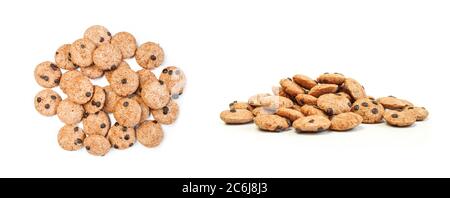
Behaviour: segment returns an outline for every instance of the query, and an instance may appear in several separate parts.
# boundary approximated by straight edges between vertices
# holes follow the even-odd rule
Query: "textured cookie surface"
[[[106,98],[106,94],[103,88],[99,86],[95,85],[94,88],[94,92],[92,97],[90,101],[83,105],[84,108],[86,112],[90,113],[94,113],[98,112],[103,109],[105,102]]]
[[[367,96],[365,92],[364,87],[357,81],[351,78],[346,78],[342,86],[343,90],[350,95],[353,99],[354,100],[363,99],[361,98],[366,98]]]
[[[64,90],[63,90],[67,95],[69,100],[70,100],[78,104],[83,104],[87,103],[91,99],[93,95],[94,87],[90,80],[85,76],[81,75],[82,76],[77,76],[70,80],[68,87]]]
[[[57,108],[57,114],[59,119],[66,124],[75,124],[80,122],[83,116],[84,112],[84,111],[83,107],[79,104],[75,103],[70,100],[66,99],[63,99],[59,104]]]
[[[279,108],[276,112],[276,114],[280,116],[288,119],[292,122],[293,122],[298,119],[304,117],[304,115],[299,111],[293,109],[282,107],[284,108]]]
[[[51,62],[47,61],[41,63],[37,65],[34,71],[34,76],[37,83],[41,86],[45,88],[52,88],[58,86],[60,83],[60,79],[62,75],[60,68],[55,64]]]
[[[363,123],[370,124],[375,123],[379,123],[382,121],[383,117],[384,109],[382,105],[375,101],[368,98],[364,98],[355,101],[352,106],[352,110],[351,111],[362,116],[363,120]]]
[[[105,153],[108,153],[111,147],[111,145],[109,141],[103,136],[99,135],[91,135],[87,137],[86,137],[84,141],[84,144],[86,149],[88,153],[93,155],[96,156],[103,156],[107,154]]]
[[[315,85],[316,87],[317,83],[316,81],[312,79],[307,76],[299,74],[298,74],[293,77],[293,81],[300,85],[302,87],[308,89],[312,89]]]
[[[56,65],[62,69],[70,70],[74,70],[77,69],[77,66],[73,64],[71,59],[70,48],[71,44],[64,44],[58,48],[54,56]]]
[[[298,94],[295,98],[298,104],[302,106],[306,104],[309,105],[317,105],[317,98],[311,95],[307,94]]]
[[[389,97],[382,97],[377,99],[377,103],[378,102],[386,109],[401,109],[407,106],[412,106],[411,103],[408,102],[404,100],[400,99],[397,98],[392,96],[387,96]]]
[[[125,68],[121,68],[123,69],[117,69],[112,73],[111,82],[111,87],[115,93],[121,96],[126,96],[131,94],[135,92],[137,89],[139,85],[139,78],[138,74],[131,69]]]
[[[115,70],[122,61],[122,55],[119,48],[111,44],[102,44],[94,51],[93,56],[93,61],[95,65],[99,68],[103,70]]]
[[[386,111],[383,116],[387,123],[392,126],[403,127],[405,127],[413,125],[415,123],[416,119],[415,115],[402,111],[402,112],[394,110],[386,110]]]
[[[170,66],[163,69],[159,77],[159,80],[163,81],[165,83],[171,94],[173,96],[177,97],[182,94],[186,83],[186,78],[184,73],[181,69],[174,66]]]
[[[337,73],[325,73],[321,75],[317,78],[317,80],[319,83],[328,84],[334,84],[339,85],[343,84],[345,80],[345,76],[341,74]]]
[[[102,77],[104,75],[104,71],[98,67],[94,65],[88,67],[84,67],[80,69],[80,70],[82,74],[91,79],[96,79]]]
[[[96,48],[96,47],[95,43],[94,43],[88,39],[78,39],[73,43],[71,44],[69,54],[70,52],[70,57],[72,62],[76,65],[80,67],[87,67],[92,65],[93,61],[93,53]]]
[[[57,111],[57,107],[58,107],[61,101],[61,98],[59,94],[54,91],[50,89],[44,89],[36,94],[34,101],[35,109],[42,115],[47,116],[51,116],[55,115]]]
[[[61,77],[60,84],[60,89],[65,93],[66,93],[68,89],[72,84],[73,81],[72,80],[76,77],[84,75],[79,71],[77,70],[66,71]]]
[[[335,95],[337,94],[324,94],[318,98],[317,103],[318,107],[325,112],[330,116],[348,112],[350,111],[352,104],[346,97]]]
[[[336,93],[338,90],[338,86],[334,84],[320,84],[315,86],[307,93],[313,96],[318,98],[319,96],[330,93]]]
[[[167,105],[170,100],[170,94],[169,90],[166,86],[163,81],[159,80],[160,81],[147,81],[142,88],[141,92],[141,96],[145,103],[152,109],[160,109]]]
[[[331,123],[332,122],[328,119],[322,116],[312,115],[314,116],[309,116],[301,118],[297,120],[293,123],[293,127],[299,132],[313,132],[311,133],[320,132],[326,130],[330,127]]]
[[[234,101],[233,102],[229,104],[229,108],[232,109],[245,109],[251,111],[254,109],[253,107],[246,102],[242,102]]]
[[[148,42],[143,44],[137,49],[135,58],[137,63],[142,67],[146,69],[152,69],[156,68],[160,66],[164,60],[164,52],[162,48],[157,44],[152,42]]]
[[[63,150],[72,151],[78,150],[84,147],[83,142],[86,136],[85,135],[82,129],[75,125],[65,125],[60,129],[58,134],[57,137],[58,143]]]
[[[157,146],[162,142],[164,135],[161,125],[155,121],[153,121],[149,120],[144,122],[138,127],[136,131],[136,135],[138,142],[147,147],[152,148]]]
[[[112,113],[114,112],[116,103],[121,99],[122,99],[122,97],[116,94],[112,89],[110,85],[109,85],[105,87],[104,88],[106,98],[105,100],[104,111],[108,113]]]
[[[110,127],[110,121],[109,117],[105,112],[101,111],[93,114],[89,114],[86,118],[83,119],[83,126],[84,132],[88,135],[97,135],[106,136]]]
[[[296,83],[291,80],[293,79],[288,78],[286,79],[281,79],[279,83],[283,89],[283,91],[290,95],[291,96],[295,97],[296,96],[299,94],[304,94],[305,92],[302,87],[297,84]]]
[[[111,144],[113,148],[121,150],[123,150],[133,146],[135,144],[136,140],[136,133],[134,128],[132,127],[127,127],[119,125],[120,124],[116,122],[111,128],[108,133],[107,137]]]
[[[402,110],[406,113],[412,114],[416,119],[416,121],[421,121],[425,120],[428,116],[429,114],[428,110],[427,110],[423,107],[406,107]]]
[[[232,109],[230,110],[226,110],[222,112],[221,111],[220,117],[222,120],[223,121],[228,124],[243,124],[253,122],[253,117],[254,119],[253,113],[246,109]]]
[[[174,123],[178,117],[179,109],[178,104],[173,100],[171,100],[167,105],[160,109],[150,111],[156,121],[158,121],[158,123],[168,125]]]
[[[119,32],[113,36],[111,40],[111,44],[119,48],[124,59],[132,58],[135,54],[137,47],[137,45],[135,37],[131,34],[127,32]]]
[[[362,123],[363,118],[359,115],[355,113],[351,112],[346,112],[348,113],[343,113],[332,117],[330,129],[336,131],[347,131],[352,129],[356,127]]]
[[[119,124],[128,127],[133,127],[137,125],[140,121],[141,115],[141,108],[138,102],[135,100],[128,98],[123,98],[116,102],[114,113],[113,112],[114,117]]]
[[[320,115],[318,116],[328,117],[323,111],[316,106],[308,105],[304,105],[300,108],[301,114],[302,112],[305,116]]]
[[[97,45],[97,46],[106,43],[110,43],[111,38],[111,34],[108,30],[108,29],[103,26],[99,25],[95,25],[90,27],[85,31],[84,36],[85,39],[88,39]]]
[[[254,121],[256,125],[260,129],[265,131],[276,132],[280,132],[286,130],[290,127],[290,123],[287,119],[277,115],[259,115],[254,118]]]

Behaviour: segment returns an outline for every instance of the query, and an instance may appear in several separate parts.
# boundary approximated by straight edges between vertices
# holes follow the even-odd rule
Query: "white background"
[[[143,1],[18,1],[1,1],[0,10],[1,31],[0,36],[1,77],[0,118],[1,126],[0,163],[0,177],[431,177],[450,177],[450,131],[447,126],[449,117],[448,70],[450,63],[450,3],[446,1],[423,0],[335,1],[316,0],[312,1]],[[96,24],[105,25],[111,32],[128,31],[134,34],[140,43],[154,41],[161,44],[167,56],[164,65],[176,65],[185,70],[188,78],[187,88],[180,100],[181,112],[176,124],[164,128],[166,137],[160,147],[150,150],[140,145],[124,151],[113,150],[104,157],[93,157],[84,150],[70,153],[59,148],[56,139],[57,131],[64,125],[55,117],[42,117],[35,111],[33,101],[35,94],[42,89],[35,83],[33,75],[34,67],[40,62],[53,59],[54,52],[61,44],[70,43],[81,37],[86,28]],[[219,114],[233,100],[246,100],[250,95],[271,91],[271,86],[277,84],[279,79],[301,73],[315,77],[322,72],[340,72],[361,81],[370,95],[377,97],[391,95],[407,99],[430,110],[430,119],[411,128],[392,128],[385,125],[363,125],[351,133],[323,133],[316,135],[301,135],[291,131],[279,134],[259,132],[254,125],[236,126],[225,126],[219,118]],[[161,68],[155,71],[159,75]]]

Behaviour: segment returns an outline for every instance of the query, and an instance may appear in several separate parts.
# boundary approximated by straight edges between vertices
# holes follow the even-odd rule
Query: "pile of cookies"
[[[91,155],[104,156],[112,147],[121,150],[126,149],[134,145],[136,141],[147,147],[157,147],[163,139],[163,131],[161,124],[165,125],[172,124],[178,117],[179,107],[175,101],[183,92],[186,80],[185,76],[182,70],[174,66],[164,67],[158,79],[152,71],[163,63],[164,57],[164,51],[157,43],[149,42],[138,45],[134,36],[127,32],[119,32],[113,36],[104,26],[96,25],[86,29],[83,37],[70,44],[65,44],[58,48],[54,56],[55,62],[46,61],[39,64],[34,71],[36,82],[45,89],[36,94],[34,102],[36,110],[44,116],[51,116],[56,115],[65,125],[59,131],[57,138],[59,145],[64,149],[70,151],[78,150],[84,147]],[[105,76],[110,85],[102,87],[94,84],[90,81]],[[135,72],[125,60],[133,58],[142,69]],[[59,87],[67,97],[63,98],[51,88]],[[109,114],[113,114],[116,122],[111,125]],[[150,115],[153,115],[153,120],[149,120]],[[82,128],[77,125],[82,122]]]
[[[229,104],[229,110],[221,111],[220,118],[227,124],[244,124],[254,122],[261,130],[266,131],[276,132],[288,130],[291,126],[301,133],[314,133],[327,130],[338,131],[348,131],[356,127],[362,123],[369,124],[382,123],[384,119],[391,126],[402,127],[411,126],[417,121],[422,121],[426,119],[428,115],[428,111],[422,107],[417,107],[409,101],[391,96],[376,99],[367,95],[365,89],[359,82],[354,79],[346,77],[339,73],[324,73],[315,80],[307,76],[299,74],[291,78],[281,79],[279,85],[272,88],[273,94],[266,93],[262,94],[258,94],[250,97],[247,102],[241,102],[235,101]]]

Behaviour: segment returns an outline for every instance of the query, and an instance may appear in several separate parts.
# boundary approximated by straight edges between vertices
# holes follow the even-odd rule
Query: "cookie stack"
[[[149,42],[138,45],[134,36],[127,32],[119,32],[113,36],[104,26],[96,25],[86,29],[83,37],[70,44],[65,44],[58,48],[55,54],[55,62],[46,61],[41,63],[35,68],[34,75],[37,83],[45,89],[36,94],[34,102],[36,110],[44,116],[51,116],[56,115],[65,125],[60,130],[57,137],[59,145],[65,150],[74,151],[85,147],[90,154],[98,156],[104,156],[113,147],[120,150],[126,149],[134,145],[136,140],[147,147],[157,147],[163,139],[163,131],[161,124],[165,125],[172,124],[177,119],[179,108],[175,101],[183,92],[186,80],[185,76],[182,70],[174,66],[164,67],[158,79],[152,71],[164,62],[164,51],[157,43]],[[110,85],[102,87],[93,84],[91,80],[98,79],[105,76]],[[135,72],[125,60],[134,57],[141,69]],[[67,97],[63,99],[57,92],[51,89],[59,87]],[[117,122],[111,125],[109,114],[112,114]],[[150,115],[153,115],[153,120],[149,120]],[[82,129],[77,125],[82,122]]]
[[[258,94],[250,97],[247,102],[241,102],[235,101],[229,104],[229,110],[221,111],[220,118],[227,124],[244,124],[254,122],[260,130],[267,131],[276,132],[288,130],[291,126],[301,133],[315,133],[327,130],[338,131],[348,131],[356,127],[362,123],[369,124],[381,123],[384,121],[391,126],[402,127],[411,126],[417,121],[422,121],[426,119],[428,115],[428,111],[422,107],[417,107],[409,101],[391,96],[376,99],[367,95],[364,88],[359,82],[354,79],[346,77],[339,73],[324,73],[314,80],[304,75],[299,74],[292,77],[280,80],[279,85],[272,88],[273,94],[266,93],[262,94]]]

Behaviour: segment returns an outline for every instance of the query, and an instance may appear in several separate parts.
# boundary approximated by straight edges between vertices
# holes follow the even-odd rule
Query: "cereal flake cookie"
[[[397,109],[401,109],[407,106],[414,106],[413,104],[405,100],[396,98],[397,97],[391,96],[387,96],[389,97],[382,97],[377,99],[376,101],[380,103],[386,109],[393,109],[393,110]]]
[[[105,136],[97,135],[91,135],[84,139],[84,143],[85,147],[89,154],[96,156],[102,156],[106,155],[109,151],[111,147],[111,145],[107,138],[103,137]]]
[[[307,89],[311,89],[317,85],[317,83],[316,81],[312,79],[307,76],[299,74],[298,74],[293,77],[293,81],[300,85],[300,86],[305,88]]]
[[[122,99],[122,97],[116,94],[112,89],[110,85],[103,87],[103,90],[104,88],[106,98],[105,99],[104,111],[108,113],[112,113],[114,112],[116,103],[121,99]]]
[[[136,133],[134,128],[132,127],[128,127],[122,126],[118,123],[116,122],[111,128],[108,133],[107,138],[112,145],[112,147],[116,149],[123,150],[131,147],[135,144],[136,140]]]
[[[331,121],[325,117],[316,115],[311,115],[313,116],[309,116],[298,119],[293,123],[293,127],[299,132],[313,133],[320,132],[326,130],[330,127],[331,123]]]
[[[343,90],[347,93],[355,100],[356,100],[368,97],[367,96],[365,92],[364,87],[357,81],[351,78],[346,78],[342,86]]]
[[[248,104],[250,104],[252,106],[257,107],[261,106],[261,99],[268,96],[271,96],[271,94],[267,93],[261,93],[263,94],[258,94],[251,96],[248,100]]]
[[[346,78],[345,77],[345,76],[339,73],[325,73],[321,75],[317,78],[317,80],[319,83],[328,84],[334,84],[339,85],[343,84]]]
[[[283,117],[276,115],[259,115],[254,118],[254,121],[256,125],[260,129],[264,131],[273,132],[279,132],[287,130],[290,126],[290,121],[287,119]]]
[[[86,136],[82,129],[75,125],[65,125],[60,129],[58,134],[57,137],[58,142],[61,148],[68,151],[74,151],[83,148],[83,142]]]
[[[105,76],[108,82],[111,83],[112,79],[112,75],[115,70],[122,69],[124,68],[131,69],[131,68],[127,62],[126,61],[122,61],[114,70],[108,70],[103,72],[105,72]]]
[[[227,124],[243,124],[253,122],[253,117],[254,119],[253,113],[246,109],[232,109],[230,110],[226,110],[221,112],[220,116],[221,120],[225,122]]]
[[[47,116],[51,116],[55,115],[57,111],[57,107],[58,107],[61,101],[61,98],[59,94],[54,91],[50,89],[45,89],[37,93],[34,100],[35,108],[41,115]]]
[[[113,36],[111,40],[111,44],[119,48],[124,59],[132,58],[134,56],[137,49],[137,43],[135,37],[131,34],[127,32],[119,32]]]
[[[65,93],[67,93],[68,88],[71,86],[74,78],[79,76],[83,76],[83,75],[80,71],[76,70],[66,71],[61,77],[60,84],[60,89]]]
[[[128,98],[123,98],[116,102],[114,113],[113,112],[114,117],[119,124],[128,127],[133,127],[139,124],[141,115],[141,108],[138,102],[135,100]]]
[[[321,96],[322,95],[330,93],[336,93],[338,90],[338,85],[332,84],[319,84],[315,86],[307,93],[317,98]]]
[[[299,111],[289,108],[282,107],[282,108],[277,109],[276,114],[280,116],[288,119],[292,122],[293,122],[298,119],[304,117],[304,115]]]
[[[298,94],[295,98],[298,104],[302,106],[306,104],[309,105],[317,105],[317,98],[311,95],[307,94]]]
[[[101,111],[93,114],[89,114],[84,120],[83,118],[83,124],[84,132],[88,135],[97,135],[106,136],[110,127],[110,121],[109,117],[105,112]]]
[[[63,99],[59,104],[57,108],[57,113],[58,117],[63,123],[68,124],[75,124],[80,122],[83,117],[84,111],[83,107],[79,104],[75,103],[68,99]]]
[[[280,84],[284,91],[285,92],[291,96],[295,97],[296,96],[299,94],[304,94],[305,92],[302,87],[297,84],[290,79],[291,78],[288,78],[280,80],[279,84]]]
[[[72,62],[77,66],[82,67],[87,67],[92,65],[93,61],[93,53],[96,48],[96,47],[95,43],[94,43],[88,39],[79,39],[72,43],[70,47],[69,57],[70,57]]]
[[[71,84],[64,90],[68,97],[68,99],[78,104],[84,104],[91,100],[91,99],[93,95],[94,87],[90,80],[86,77],[82,75],[74,78],[70,81]]]
[[[141,96],[146,105],[150,107],[152,109],[160,109],[167,105],[171,99],[169,90],[163,81],[160,80],[155,82],[149,81],[147,81],[142,88],[141,92]]]
[[[343,113],[332,117],[331,122],[330,129],[334,131],[347,131],[352,129],[356,127],[362,123],[363,118],[359,115],[355,113],[351,112],[346,112],[348,113]]]
[[[229,108],[232,109],[245,109],[251,111],[254,109],[253,107],[246,102],[242,102],[234,101],[233,102],[229,104]]]
[[[104,75],[104,71],[98,67],[94,65],[91,66],[87,67],[80,68],[82,69],[79,70],[83,73],[82,74],[91,79],[97,79],[103,76]]]
[[[386,110],[386,111],[383,116],[384,116],[384,118],[389,125],[399,127],[405,127],[413,125],[415,123],[416,119],[415,115],[402,111],[390,110]]]
[[[416,119],[416,121],[421,121],[426,120],[429,114],[428,110],[427,110],[423,107],[416,107],[408,106],[410,107],[406,107],[402,110],[406,113],[412,114]]]
[[[37,83],[41,86],[45,88],[52,88],[58,86],[60,82],[60,79],[62,75],[61,71],[57,65],[49,61],[45,61],[37,65],[34,71],[34,76]]]
[[[139,78],[138,74],[131,69],[126,68],[122,68],[121,70],[117,69],[113,72],[111,80],[111,87],[115,93],[121,96],[127,96],[135,92],[137,89],[139,85]]]
[[[143,123],[138,127],[136,131],[136,135],[138,142],[147,147],[152,148],[158,146],[162,142],[164,135],[161,125],[156,121],[148,120]]]
[[[330,116],[348,112],[350,111],[352,104],[346,97],[335,95],[337,94],[324,94],[318,98],[317,103],[318,107],[325,112]]]
[[[159,80],[158,79],[152,71],[148,69],[141,69],[137,71],[137,73],[139,77],[139,86],[142,88],[144,84],[148,81],[154,82]]]
[[[303,105],[300,109],[301,113],[305,115],[306,116],[310,116],[315,115],[322,116],[328,118],[328,116],[320,109],[316,106],[310,105]]]
[[[146,69],[152,69],[156,68],[160,66],[164,60],[164,53],[163,49],[159,46],[159,44],[151,42],[148,42],[143,44],[137,49],[135,58],[137,63],[142,67]]]
[[[352,111],[353,112],[362,116],[363,120],[362,122],[366,124],[370,124],[379,123],[382,121],[383,117],[384,109],[382,105],[375,101],[368,98],[364,98],[358,100],[353,103],[352,108],[351,107]]]
[[[174,99],[178,98],[178,96],[182,94],[186,83],[186,78],[184,72],[180,69],[174,66],[170,66],[163,69],[162,72],[159,77],[159,80],[163,81],[166,85],[170,92],[170,93]]]
[[[78,68],[77,66],[72,63],[70,49],[71,44],[64,44],[58,48],[55,54],[55,61],[56,65],[62,69],[69,70],[74,70]]]
[[[93,53],[93,61],[95,65],[99,68],[103,70],[115,70],[122,61],[122,56],[121,52],[119,48],[111,44],[101,44]]]
[[[94,86],[94,92],[92,97],[90,101],[83,105],[84,108],[87,113],[94,113],[98,112],[103,109],[105,102],[106,98],[106,94],[103,88],[99,86],[95,85]]]
[[[111,34],[108,29],[103,26],[99,25],[95,25],[90,27],[85,31],[84,36],[85,39],[88,39],[97,45],[97,46],[106,43],[110,43],[111,38]]]
[[[178,104],[173,100],[171,100],[168,104],[161,109],[153,110],[151,110],[151,115],[152,113],[153,117],[158,123],[168,125],[174,123],[178,117],[179,109]]]

